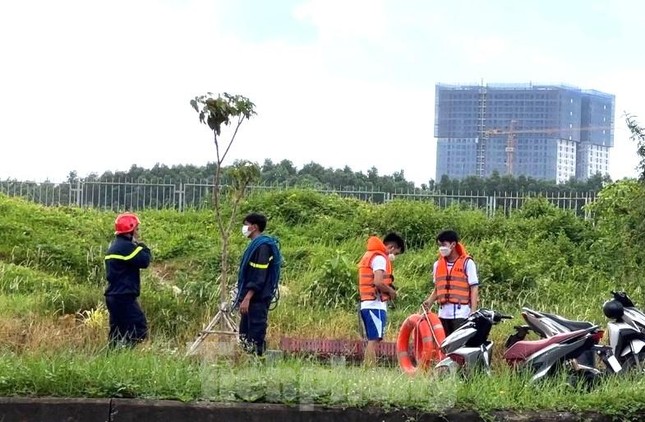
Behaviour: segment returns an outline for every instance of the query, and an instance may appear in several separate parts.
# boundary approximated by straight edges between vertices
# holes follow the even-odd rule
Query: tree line
[[[370,168],[366,173],[352,170],[349,166],[338,168],[325,167],[313,161],[298,168],[289,160],[275,162],[267,158],[260,167],[260,184],[271,186],[298,187],[309,187],[321,189],[374,191],[390,193],[401,192],[477,192],[485,193],[504,192],[549,193],[577,193],[596,192],[612,182],[610,176],[597,174],[584,181],[572,179],[565,183],[558,184],[553,181],[535,179],[521,175],[516,177],[495,172],[488,178],[473,176],[462,179],[451,179],[445,175],[438,181],[431,180],[418,186],[413,182],[406,179],[404,169],[389,174],[381,175],[376,167]],[[203,166],[187,165],[170,165],[156,164],[151,169],[133,165],[126,171],[107,171],[101,174],[91,173],[82,180],[104,182],[123,181],[155,183],[196,182],[213,183],[216,167],[216,163],[209,163]],[[74,183],[80,179],[77,171],[71,171],[67,178],[67,182]],[[226,183],[226,171],[222,171],[224,175],[222,182]]]

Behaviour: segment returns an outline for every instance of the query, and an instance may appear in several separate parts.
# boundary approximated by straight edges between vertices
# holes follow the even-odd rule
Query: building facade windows
[[[609,150],[613,147],[614,95],[563,86],[507,85],[458,86],[438,84],[436,88],[435,123],[435,137],[437,141],[437,181],[444,175],[458,179],[473,175],[487,177],[495,171],[501,174],[523,175],[539,179],[555,180],[561,182],[574,178],[583,180],[599,172],[606,173],[608,168]]]

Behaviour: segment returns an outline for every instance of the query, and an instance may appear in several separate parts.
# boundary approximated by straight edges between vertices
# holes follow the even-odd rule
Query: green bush
[[[13,264],[8,264],[0,261],[0,292],[4,294],[35,294],[60,290],[66,288],[70,285],[70,281],[66,278],[53,276],[44,272]]]
[[[356,264],[354,264],[354,260],[345,255],[342,251],[336,251],[334,256],[324,261],[320,268],[315,270],[312,283],[305,288],[305,294],[306,302],[315,306],[330,309],[355,309],[358,302],[358,292],[357,288],[358,272]]]
[[[56,315],[73,314],[80,313],[94,309],[96,309],[99,304],[104,302],[103,290],[97,287],[72,285],[61,289],[49,291],[42,293],[40,303],[38,309],[43,313]]]
[[[341,198],[338,194],[322,194],[313,190],[303,189],[291,189],[289,190],[271,191],[261,194],[253,194],[241,208],[242,214],[253,211],[265,213],[270,220],[279,220],[290,226],[310,225],[326,219],[342,220],[347,221],[348,217],[354,216],[357,209],[364,205],[357,200]]]

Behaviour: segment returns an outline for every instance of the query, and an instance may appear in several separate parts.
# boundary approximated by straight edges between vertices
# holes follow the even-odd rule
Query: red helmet
[[[124,234],[133,232],[137,227],[140,223],[139,219],[135,214],[131,213],[123,213],[118,215],[115,221],[115,234]]]

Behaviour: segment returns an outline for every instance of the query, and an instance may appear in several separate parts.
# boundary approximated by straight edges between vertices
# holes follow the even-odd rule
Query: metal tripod
[[[222,302],[219,307],[218,311],[204,330],[199,333],[196,339],[188,349],[187,356],[194,354],[209,334],[236,335],[238,332],[236,325],[231,316],[232,310],[228,303]],[[214,329],[218,327],[221,329]]]

